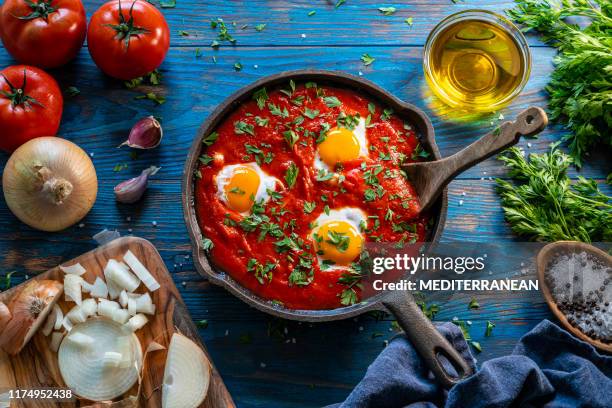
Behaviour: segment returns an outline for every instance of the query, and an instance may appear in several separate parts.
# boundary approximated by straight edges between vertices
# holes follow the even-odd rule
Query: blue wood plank
[[[163,86],[136,90],[125,89],[121,82],[106,78],[93,64],[86,51],[82,51],[75,64],[53,72],[63,87],[77,86],[82,94],[75,98],[66,98],[66,106],[60,134],[79,143],[86,151],[94,154],[94,162],[102,179],[117,182],[129,175],[134,175],[150,163],[163,167],[160,177],[180,177],[185,156],[200,124],[218,104],[238,89],[264,76],[291,69],[308,68],[339,70],[363,76],[389,90],[402,99],[415,104],[426,111],[432,119],[441,151],[445,155],[454,153],[494,127],[500,112],[509,119],[529,105],[546,106],[546,95],[542,90],[552,69],[553,50],[546,48],[536,48],[532,76],[525,90],[515,102],[498,113],[473,122],[458,121],[457,116],[447,108],[441,108],[425,84],[421,67],[421,49],[416,47],[393,48],[387,47],[338,47],[278,48],[273,50],[262,48],[221,49],[217,54],[217,64],[211,60],[212,52],[206,50],[202,58],[195,58],[195,48],[173,48],[163,66]],[[130,149],[115,149],[126,137],[131,126],[139,119],[150,114],[162,117],[165,135],[162,147],[149,152],[139,153],[139,160],[132,161]],[[552,125],[537,139],[520,141],[527,151],[544,151],[550,143],[558,140],[564,132],[559,125]],[[592,160],[588,160],[581,174],[585,176],[601,178],[611,171],[607,150],[601,149]],[[473,178],[504,176],[505,172],[501,163],[492,158],[462,174],[459,178]],[[134,97],[151,90],[166,96],[167,102],[159,107],[147,100],[136,101]],[[369,67],[364,67],[359,58],[366,51],[378,59]],[[0,67],[11,63],[4,49],[0,49]],[[128,163],[127,171],[111,172],[118,163]],[[241,72],[234,72],[233,64],[239,60],[245,66]],[[272,51],[274,58],[268,58]]]

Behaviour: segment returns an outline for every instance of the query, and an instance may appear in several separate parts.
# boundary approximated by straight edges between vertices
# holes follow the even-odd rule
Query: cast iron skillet
[[[213,283],[223,287],[248,304],[262,311],[278,317],[294,320],[314,322],[346,319],[373,310],[387,310],[395,316],[399,324],[442,385],[450,387],[473,372],[470,367],[423,314],[409,291],[400,291],[382,292],[359,304],[330,310],[297,310],[284,308],[253,294],[211,263],[202,247],[202,234],[198,224],[194,206],[194,173],[198,166],[198,158],[202,153],[202,138],[214,130],[228,114],[232,112],[245,101],[251,100],[253,92],[264,86],[270,89],[287,84],[290,78],[299,83],[311,81],[324,85],[349,88],[393,109],[397,116],[406,120],[414,127],[422,145],[437,161],[441,159],[434,137],[434,129],[428,117],[414,105],[401,101],[386,91],[371,82],[354,76],[339,72],[312,70],[298,70],[285,72],[263,78],[231,95],[204,122],[191,148],[184,168],[182,189],[184,216],[193,247],[194,262],[198,272]],[[439,241],[445,221],[447,209],[447,193],[446,187],[429,212],[435,217],[427,241],[434,244]],[[458,374],[454,376],[446,372],[441,364],[440,355],[452,364]]]

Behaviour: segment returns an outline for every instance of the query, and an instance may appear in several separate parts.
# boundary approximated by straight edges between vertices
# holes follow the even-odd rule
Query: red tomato
[[[63,98],[57,82],[49,75],[40,69],[23,65],[9,66],[0,72],[0,149],[10,152],[29,140],[38,137],[56,135],[60,123],[63,107]]]
[[[83,45],[86,33],[86,13],[80,0],[6,0],[0,10],[0,36],[4,45],[10,54],[21,63],[46,68],[52,68],[64,65],[74,58]]]
[[[169,48],[170,35],[167,23],[161,12],[154,6],[144,0],[126,1],[114,0],[105,4],[94,13],[90,21],[88,29],[88,48],[94,61],[102,71],[110,76],[124,80],[128,80],[140,77],[156,69],[162,63]]]

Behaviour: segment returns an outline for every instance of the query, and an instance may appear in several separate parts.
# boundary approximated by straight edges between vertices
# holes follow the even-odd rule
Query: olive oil
[[[425,68],[427,79],[433,91],[444,101],[453,107],[479,111],[492,111],[510,102],[521,90],[528,77],[530,65],[528,48],[526,44],[519,44],[520,39],[524,40],[521,34],[512,33],[500,24],[475,18],[463,18],[449,24],[440,23],[441,28],[431,34],[426,47]]]

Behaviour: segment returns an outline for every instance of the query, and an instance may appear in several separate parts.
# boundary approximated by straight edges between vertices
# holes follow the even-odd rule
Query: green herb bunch
[[[568,143],[571,155],[577,167],[581,167],[585,153],[596,143],[603,143],[612,146],[612,60],[612,3],[608,0],[566,0],[556,1],[534,0],[516,0],[517,6],[505,12],[511,19],[524,26],[523,31],[535,30],[542,34],[545,41],[559,49],[559,54],[555,59],[555,69],[551,76],[551,80],[546,89],[550,96],[549,107],[552,119],[558,119],[573,131],[562,139]],[[590,19],[590,24],[583,28],[576,24],[570,24],[565,20],[569,17],[585,17]]]
[[[612,199],[600,191],[596,182],[582,177],[572,184],[566,172],[573,159],[553,146],[550,153],[530,154],[528,161],[517,147],[512,147],[498,157],[509,169],[509,176],[516,181],[516,185],[504,180],[497,179],[498,189],[505,215],[513,231],[532,240],[541,241],[574,240],[585,242],[612,241]]]

